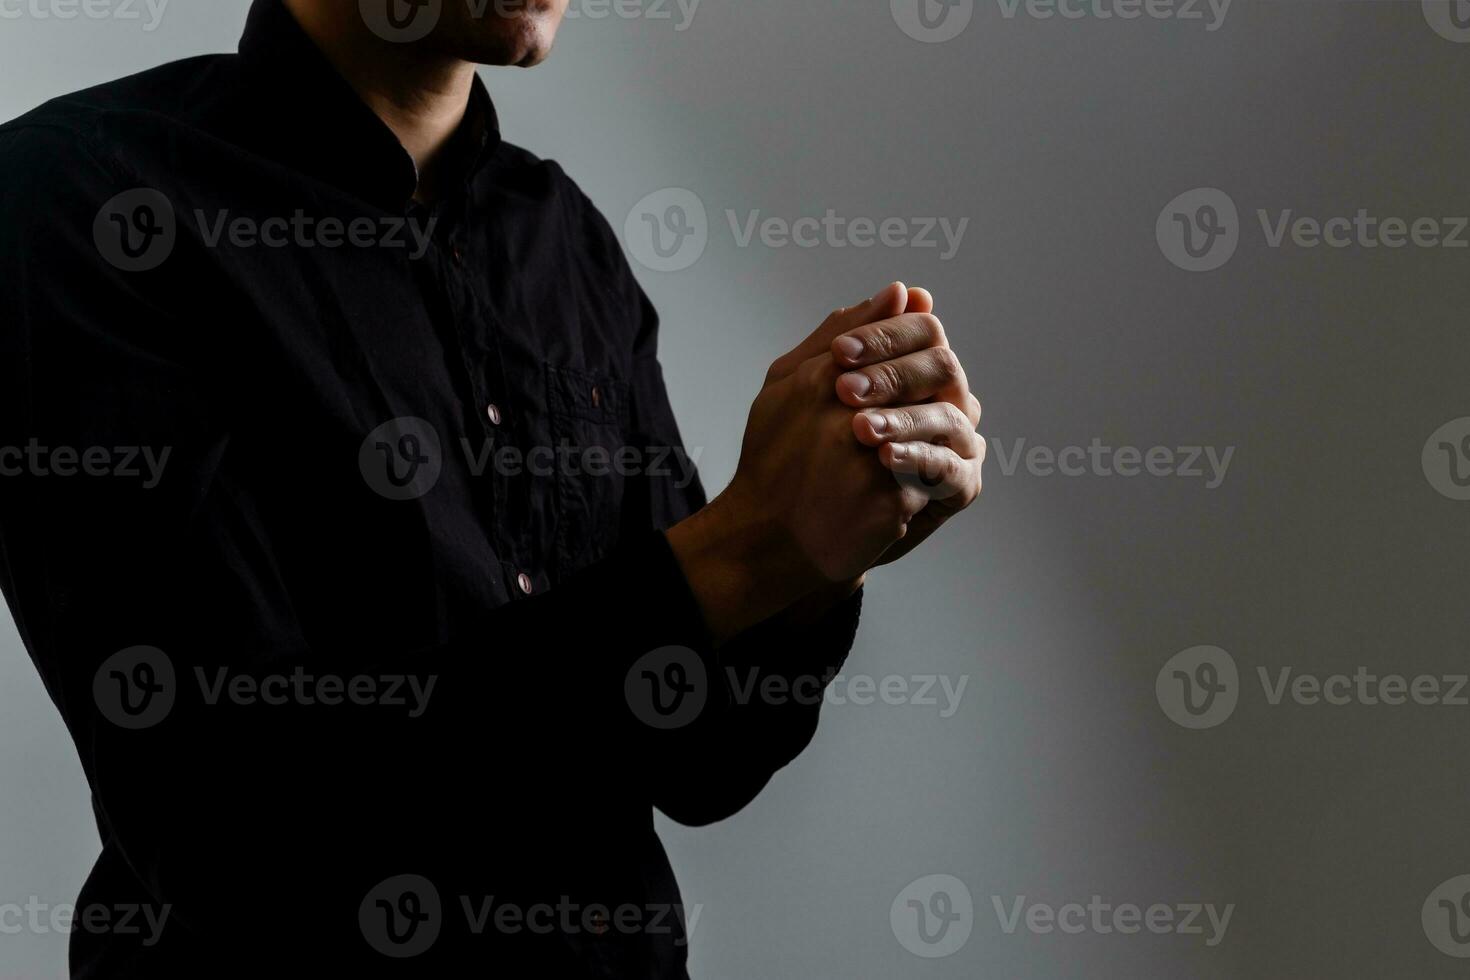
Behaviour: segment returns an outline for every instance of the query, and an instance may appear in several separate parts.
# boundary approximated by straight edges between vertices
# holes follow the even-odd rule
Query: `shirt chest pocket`
[[[627,382],[609,375],[547,365],[548,404],[556,456],[557,549],[563,575],[571,574],[605,556],[617,542],[626,482],[633,469],[630,459],[633,451],[627,444],[630,415],[630,387]]]

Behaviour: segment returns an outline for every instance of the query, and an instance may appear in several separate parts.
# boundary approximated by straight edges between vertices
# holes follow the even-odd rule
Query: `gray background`
[[[663,825],[689,903],[702,905],[691,956],[698,977],[907,977],[1451,977],[1470,965],[1437,952],[1420,925],[1420,906],[1439,883],[1470,871],[1463,751],[1470,707],[1268,704],[1255,668],[1448,674],[1467,671],[1470,504],[1436,493],[1420,465],[1421,447],[1441,424],[1468,415],[1470,250],[1267,247],[1255,211],[1441,218],[1470,213],[1463,177],[1470,47],[1437,35],[1418,2],[1302,3],[1238,0],[1215,32],[1200,21],[1007,18],[996,0],[979,1],[966,31],[939,45],[909,38],[883,0],[705,0],[682,33],[671,20],[582,17],[568,24],[552,61],[532,72],[488,71],[508,138],[563,163],[620,230],[634,203],[666,186],[691,189],[709,209],[709,248],[691,269],[639,273],[664,316],[663,357],[684,433],[715,489],[732,473],[745,411],[766,366],[825,315],[893,278],[928,286],[982,401],[992,448],[982,504],[903,565],[875,574],[849,674],[969,676],[957,714],[918,704],[830,705],[814,746],[738,817],[703,831]],[[0,903],[72,902],[98,847],[83,780],[67,737],[8,622],[0,636]],[[8,118],[53,95],[195,53],[233,50],[246,2],[172,3],[155,32],[119,20],[0,20],[0,116]],[[1099,895],[1111,902],[1236,904],[1225,942],[1207,949],[1203,936],[1005,933],[991,898],[1063,904]],[[845,216],[970,218],[959,255],[946,263],[934,249],[737,246],[724,211],[795,218],[832,209]],[[1200,479],[1003,473],[997,447],[1087,445],[1095,436],[1112,445],[1237,447],[1224,486],[1208,491]],[[1172,654],[1203,643],[1227,649],[1240,668],[1239,708],[1222,726],[1195,732],[1173,724],[1155,698],[1155,677]],[[1240,248],[1220,270],[1189,274],[1168,262],[1154,236],[1161,208],[1197,186],[1224,189],[1241,209]],[[914,957],[890,927],[890,905],[908,883],[931,873],[957,876],[974,896],[973,934],[946,958]],[[0,933],[0,978],[61,977],[65,936]]]

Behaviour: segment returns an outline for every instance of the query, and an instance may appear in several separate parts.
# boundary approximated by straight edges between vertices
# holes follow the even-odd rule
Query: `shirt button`
[[[492,403],[487,406],[487,416],[492,425],[500,425],[502,417],[498,406]]]
[[[531,594],[533,590],[533,584],[529,575],[522,571],[517,577],[517,583],[522,592],[527,595]]]
[[[594,385],[590,392],[591,402],[594,408],[600,407],[601,397],[600,387]]]

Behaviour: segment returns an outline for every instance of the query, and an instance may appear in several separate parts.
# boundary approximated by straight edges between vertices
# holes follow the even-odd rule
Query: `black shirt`
[[[688,825],[716,821],[742,808],[813,736],[822,686],[842,663],[857,624],[858,595],[812,627],[766,623],[715,652],[661,531],[705,502],[675,425],[656,358],[657,319],[606,222],[559,167],[504,142],[481,84],[452,148],[456,178],[431,209],[414,204],[413,160],[321,56],[278,0],[256,0],[238,55],[194,58],[53,101],[0,129],[0,580],[24,641],[73,736],[91,788],[104,849],[77,906],[167,910],[162,933],[96,925],[73,930],[74,976],[143,979],[302,968],[442,977],[467,966],[505,975],[683,977],[686,945],[678,889],[652,825],[653,807]]]

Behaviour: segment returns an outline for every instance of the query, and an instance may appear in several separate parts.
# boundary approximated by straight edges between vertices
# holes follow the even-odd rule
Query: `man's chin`
[[[531,17],[524,21],[498,25],[495,37],[485,39],[483,43],[476,46],[477,50],[467,54],[467,59],[483,65],[517,67],[531,67],[544,61],[550,54],[556,34],[556,23],[546,23],[551,18],[541,17]]]

